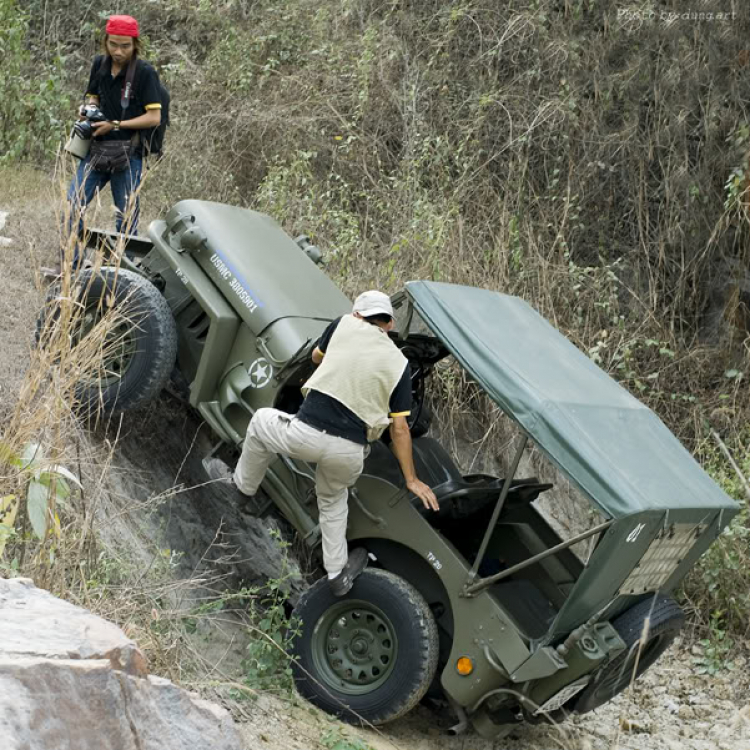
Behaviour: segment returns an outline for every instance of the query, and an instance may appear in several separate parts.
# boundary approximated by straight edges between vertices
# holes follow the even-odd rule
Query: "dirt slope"
[[[575,718],[559,728],[546,726],[521,726],[508,738],[493,744],[471,733],[451,738],[445,731],[454,721],[448,713],[423,707],[378,732],[351,729],[334,722],[306,706],[294,706],[270,697],[235,706],[249,749],[294,750],[323,747],[322,740],[331,731],[351,737],[358,733],[376,750],[501,750],[543,750],[562,747],[597,750],[617,747],[638,750],[748,750],[750,746],[750,677],[745,659],[736,659],[734,671],[711,676],[695,674],[694,653],[685,645],[674,647],[634,688],[631,695],[622,696],[588,716]],[[0,170],[0,344],[0,421],[13,405],[28,358],[34,323],[43,291],[35,269],[56,259],[57,209],[64,186],[42,173],[29,170]],[[208,438],[202,434],[193,440],[198,425],[181,421],[167,403],[161,403],[156,417],[147,415],[129,427],[116,462],[130,479],[120,487],[135,499],[183,481],[188,488],[201,484],[197,463]],[[202,513],[194,511],[206,497],[205,491],[197,488],[192,501],[176,500],[168,504],[168,514],[177,518],[167,540],[173,549],[194,539],[194,554],[200,554],[201,542],[196,540],[203,520],[222,514],[221,499],[213,495]],[[206,653],[239,653],[236,642],[223,647],[224,640],[214,632],[214,648]],[[236,679],[236,666],[225,662],[217,672]],[[107,200],[98,211],[105,224],[110,215]],[[164,433],[175,436],[159,453]],[[249,538],[259,529],[242,527]],[[250,544],[248,565],[254,564]]]

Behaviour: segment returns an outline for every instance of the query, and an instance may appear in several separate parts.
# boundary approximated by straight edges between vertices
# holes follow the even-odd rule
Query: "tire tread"
[[[141,406],[155,397],[168,381],[176,359],[178,344],[177,327],[169,305],[163,295],[148,279],[134,271],[104,266],[96,272],[105,289],[111,290],[115,281],[118,295],[124,294],[138,306],[138,314],[148,315],[153,329],[153,339],[156,343],[151,347],[149,363],[141,378],[123,388],[100,390],[95,387],[79,384],[76,389],[80,414],[90,417],[101,407],[106,414],[114,414]],[[51,286],[46,295],[45,304],[38,318],[35,335],[37,345],[42,345],[49,328],[54,325],[57,318],[55,301],[60,292],[58,284]],[[84,270],[73,282],[83,290],[88,290],[94,275],[91,270]]]
[[[422,596],[412,585],[402,578],[385,570],[369,568],[359,577],[369,577],[375,584],[389,587],[399,600],[406,602],[408,607],[415,615],[412,621],[416,626],[416,634],[420,649],[419,670],[412,680],[408,691],[397,700],[392,700],[386,705],[374,705],[371,710],[358,712],[366,721],[374,725],[384,724],[402,716],[411,710],[423,697],[430,685],[437,669],[439,649],[437,624],[427,603]],[[305,674],[296,666],[298,690],[303,696],[324,709],[340,714],[343,720],[351,722],[360,721],[354,709],[347,710],[334,707],[330,699],[321,696]],[[301,596],[295,608],[295,613],[303,612],[319,597],[329,597],[327,580],[321,579]]]

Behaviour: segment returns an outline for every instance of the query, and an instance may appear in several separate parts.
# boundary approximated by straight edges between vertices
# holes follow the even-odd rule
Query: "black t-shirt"
[[[121,106],[121,100],[127,72],[127,65],[113,78],[111,70],[112,57],[104,56],[99,65],[99,56],[95,59],[92,66],[86,95],[98,96],[100,108],[108,120],[129,120],[144,114],[148,109],[161,108],[161,99],[157,73],[149,63],[137,59],[132,89],[129,104],[124,113]],[[123,129],[113,130],[101,137],[102,140],[129,140],[135,130]],[[136,154],[141,154],[140,145],[136,150]]]
[[[311,389],[297,414],[299,419],[309,425],[324,432],[362,444],[367,444],[367,426],[360,418],[340,402],[324,393]],[[407,364],[401,378],[391,394],[389,402],[389,416],[409,416],[412,399],[410,366]],[[341,318],[330,323],[315,346],[324,353]]]

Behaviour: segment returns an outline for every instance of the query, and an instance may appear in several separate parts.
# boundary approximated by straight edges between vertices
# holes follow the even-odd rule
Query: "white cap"
[[[362,293],[356,298],[352,309],[352,313],[358,313],[363,317],[367,317],[379,314],[386,314],[392,318],[394,317],[393,310],[389,296],[382,292],[377,290],[370,290]]]

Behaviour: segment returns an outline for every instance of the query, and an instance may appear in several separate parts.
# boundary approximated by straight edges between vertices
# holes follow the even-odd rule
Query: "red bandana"
[[[109,17],[105,30],[108,35],[117,35],[137,38],[139,35],[139,29],[137,20],[131,16],[125,15],[114,15]]]

